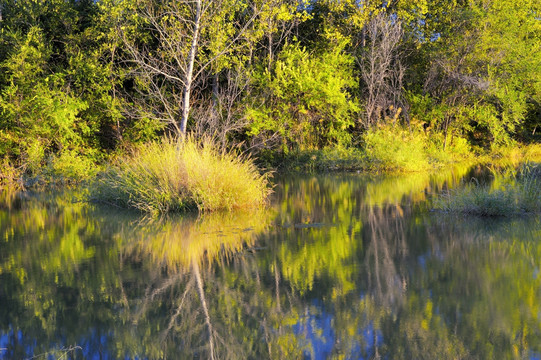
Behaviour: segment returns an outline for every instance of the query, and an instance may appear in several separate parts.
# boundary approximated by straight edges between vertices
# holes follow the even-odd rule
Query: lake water
[[[476,170],[457,169],[432,175],[419,174],[399,177],[371,177],[355,174],[310,175],[276,179],[275,193],[268,209],[243,213],[146,219],[139,214],[80,201],[84,194],[72,192],[5,197],[0,208],[0,359],[41,359],[184,359],[376,359],[541,359],[541,218],[537,216],[515,219],[482,219],[430,212],[432,199],[443,190],[457,186],[476,175]]]

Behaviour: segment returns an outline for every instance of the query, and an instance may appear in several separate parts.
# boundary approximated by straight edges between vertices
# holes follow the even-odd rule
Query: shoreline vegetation
[[[37,6],[34,0],[4,1],[0,7],[0,187],[39,189],[46,186],[96,182],[94,197],[116,204],[153,212],[198,208],[201,212],[251,206],[243,197],[252,196],[257,200],[269,190],[258,185],[243,195],[242,184],[269,183],[264,169],[283,172],[350,171],[377,173],[429,172],[458,163],[521,162],[541,158],[541,33],[538,2],[503,0],[444,2],[437,0],[372,1],[360,6],[358,0],[256,1],[212,0],[174,1],[141,0],[49,1]],[[239,198],[200,179],[207,173],[236,190]],[[179,146],[187,157],[173,158],[170,138],[188,138],[187,144]],[[232,176],[224,175],[226,168],[237,169]]]
[[[387,149],[374,147],[372,151],[356,148],[338,148],[300,152],[286,156],[276,153],[271,161],[267,159],[253,159],[219,147],[216,141],[208,137],[198,140],[188,135],[184,140],[166,137],[160,141],[152,141],[138,146],[116,157],[114,161],[90,172],[95,176],[82,178],[82,182],[65,176],[56,177],[46,172],[25,180],[22,174],[12,167],[3,166],[0,189],[15,190],[28,188],[38,190],[58,186],[81,186],[89,189],[88,200],[116,207],[136,210],[154,215],[176,212],[196,211],[203,212],[243,210],[263,207],[272,191],[271,179],[273,171],[263,171],[255,163],[264,164],[279,173],[357,172],[375,174],[428,173],[439,171],[443,167],[462,164],[483,165],[492,169],[493,180],[490,185],[480,184],[475,178],[463,187],[451,190],[439,197],[435,203],[435,209],[443,212],[482,216],[514,216],[541,212],[541,150],[541,145],[534,144],[511,147],[476,156],[472,152],[446,155],[436,153],[424,144],[399,144]]]
[[[450,190],[439,196],[435,203],[435,209],[443,212],[484,217],[511,217],[515,216],[541,213],[541,163],[525,163],[517,169],[508,167],[502,170],[492,170],[493,179],[490,184],[482,184],[474,177],[470,182],[459,188]]]
[[[94,180],[90,187],[90,200],[126,208],[131,208],[153,214],[159,214],[196,209],[200,212],[257,208],[264,205],[271,190],[269,186],[270,173],[260,174],[252,160],[220,149],[208,138],[198,141],[189,136],[184,139],[171,139],[167,138],[160,142],[151,142],[137,147],[131,154],[120,157]]]

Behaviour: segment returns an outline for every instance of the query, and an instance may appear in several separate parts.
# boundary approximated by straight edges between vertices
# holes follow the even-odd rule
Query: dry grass
[[[208,138],[198,141],[191,137],[181,140],[166,139],[161,142],[152,142],[139,147],[131,155],[121,158],[104,173],[94,186],[91,192],[93,199],[123,207],[128,207],[155,214],[186,210],[196,208],[201,212],[209,211],[243,209],[258,207],[264,204],[270,192],[268,184],[268,174],[261,175],[251,160],[238,156],[234,153],[221,150]]]

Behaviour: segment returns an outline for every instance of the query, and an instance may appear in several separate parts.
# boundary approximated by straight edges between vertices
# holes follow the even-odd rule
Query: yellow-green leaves
[[[252,120],[251,133],[256,135],[264,131],[279,133],[291,147],[310,148],[347,141],[348,135],[345,130],[353,125],[352,114],[359,109],[350,98],[347,90],[355,85],[352,70],[352,58],[343,52],[345,42],[330,51],[319,55],[311,54],[297,44],[289,44],[285,46],[275,64],[272,72],[264,70],[256,76],[264,100],[263,107],[252,108],[249,113]]]

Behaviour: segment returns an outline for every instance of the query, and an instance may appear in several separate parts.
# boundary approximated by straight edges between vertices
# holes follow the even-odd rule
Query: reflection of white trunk
[[[162,282],[159,288],[154,289],[151,293],[152,285],[159,275],[159,271],[154,273],[154,280],[150,281],[145,293],[140,309],[135,313],[133,319],[133,323],[136,324],[141,317],[145,314],[147,308],[157,295],[161,294],[167,290],[181,279],[183,275],[182,274],[178,274],[169,278]]]
[[[385,208],[370,208],[368,216],[368,224],[371,231],[371,236],[366,255],[368,267],[367,272],[369,287],[377,300],[389,306],[399,304],[404,298],[404,292],[406,291],[407,277],[400,275],[395,265],[394,257],[398,256],[403,257],[407,256],[407,246],[405,238],[405,233],[401,215],[391,213],[389,215],[388,211],[396,212],[397,207],[389,206]]]
[[[186,131],[187,122],[190,110],[190,98],[193,79],[194,65],[198,45],[201,20],[201,0],[195,0],[196,10],[192,41],[187,61],[188,61],[185,79],[185,84],[182,99],[182,113],[180,131],[184,135]]]
[[[203,284],[202,278],[200,272],[199,265],[196,259],[192,259],[192,266],[195,278],[196,278],[198,290],[205,317],[205,320],[208,328],[209,334],[210,359],[215,360],[214,353],[213,328],[211,323],[207,305],[206,298],[204,293]]]
[[[275,266],[274,264],[275,272],[275,285],[277,308],[278,312],[281,312],[280,297],[279,285],[280,281],[280,275],[278,271],[278,264],[275,260]]]
[[[184,302],[193,285],[193,279],[191,279],[189,283],[187,285],[185,290],[183,294],[179,305],[175,313],[171,318],[168,327],[164,332],[162,336],[162,342],[164,338],[165,339],[168,334],[173,327],[175,323],[177,318],[179,317],[184,304]]]

